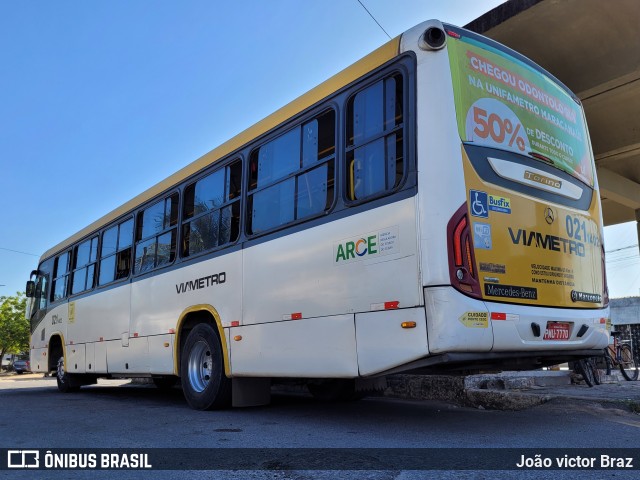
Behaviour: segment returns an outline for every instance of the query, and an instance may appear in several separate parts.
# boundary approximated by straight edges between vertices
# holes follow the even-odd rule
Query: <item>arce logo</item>
[[[396,253],[399,247],[399,229],[396,225],[376,232],[372,232],[349,239],[345,239],[333,245],[333,253],[334,265],[339,265],[353,261],[364,260],[373,257]]]
[[[377,240],[377,235],[372,235],[365,238],[361,238],[355,241],[349,241],[343,244],[339,244],[337,249],[335,261],[354,259],[356,255],[363,258],[366,254],[371,255],[378,253],[377,248],[378,243]]]

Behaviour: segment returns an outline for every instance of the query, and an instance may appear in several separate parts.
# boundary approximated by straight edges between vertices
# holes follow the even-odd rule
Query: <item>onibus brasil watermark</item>
[[[147,453],[78,453],[74,452],[68,453],[59,453],[48,450],[42,456],[40,450],[34,449],[27,449],[23,450],[7,450],[7,468],[12,469],[115,469],[149,469],[153,468]]]

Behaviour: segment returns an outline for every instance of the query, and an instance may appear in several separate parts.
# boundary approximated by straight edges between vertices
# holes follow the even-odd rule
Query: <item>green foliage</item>
[[[25,318],[26,300],[24,293],[18,293],[14,296],[0,297],[0,359],[7,353],[18,353],[29,351],[30,329],[29,321]]]

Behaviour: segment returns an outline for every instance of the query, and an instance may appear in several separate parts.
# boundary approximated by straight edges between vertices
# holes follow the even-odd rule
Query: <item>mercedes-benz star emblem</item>
[[[547,207],[544,214],[546,222],[550,225],[553,223],[555,219],[555,215],[552,209],[548,207]]]

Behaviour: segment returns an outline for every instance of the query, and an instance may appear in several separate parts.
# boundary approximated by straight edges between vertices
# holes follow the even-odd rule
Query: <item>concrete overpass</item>
[[[551,72],[577,94],[584,104],[595,157],[601,192],[605,226],[640,219],[640,36],[640,1],[633,0],[509,0],[464,27],[494,39],[524,54]]]

